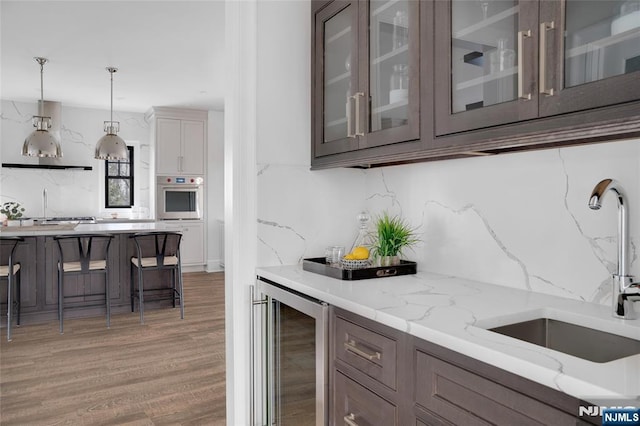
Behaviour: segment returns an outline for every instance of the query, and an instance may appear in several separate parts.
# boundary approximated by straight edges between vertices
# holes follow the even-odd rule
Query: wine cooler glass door
[[[328,423],[327,400],[328,379],[328,305],[288,291],[274,284],[261,281],[259,283],[267,302],[266,331],[265,371],[266,415],[268,425],[324,426]]]

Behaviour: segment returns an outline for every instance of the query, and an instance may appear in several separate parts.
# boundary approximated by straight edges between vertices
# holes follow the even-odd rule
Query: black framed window
[[[133,206],[134,202],[134,169],[133,165],[134,153],[132,146],[128,146],[128,159],[119,161],[105,160],[105,208],[129,208]]]

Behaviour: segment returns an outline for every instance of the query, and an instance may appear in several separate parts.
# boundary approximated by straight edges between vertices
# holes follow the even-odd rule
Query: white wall
[[[271,2],[258,2],[258,84],[257,89],[258,233],[258,266],[298,263],[302,258],[323,255],[325,247],[331,245],[349,246],[355,237],[356,216],[365,206],[364,194],[366,174],[361,170],[345,169],[310,172],[310,84],[310,2],[294,1],[275,1]]]
[[[221,246],[224,236],[218,223],[224,219],[224,112],[218,111],[209,111],[208,116],[208,139],[207,162],[207,243],[208,247],[207,252],[207,257],[206,270],[210,272],[222,270],[220,263],[223,262]]]
[[[109,118],[109,110],[103,110],[68,107],[62,105],[61,118],[61,144],[63,152],[62,164],[93,166],[92,171],[2,168],[0,175],[0,202],[11,201],[18,201],[26,208],[26,217],[38,217],[43,215],[42,193],[45,187],[48,191],[48,216],[88,215],[101,217],[109,214],[114,210],[104,211],[104,161],[94,159],[95,143],[104,135],[102,122]],[[37,113],[37,102],[25,103],[2,100],[1,129],[0,130],[2,163],[38,164],[38,158],[22,157],[21,150],[25,137],[32,132],[31,116]],[[114,111],[114,118],[120,121],[120,135],[126,142],[134,145],[137,167],[134,178],[138,190],[135,196],[135,206],[144,208],[148,213],[149,205],[150,177],[149,160],[149,126],[144,120],[144,114]],[[131,209],[121,210],[121,217],[127,217]]]

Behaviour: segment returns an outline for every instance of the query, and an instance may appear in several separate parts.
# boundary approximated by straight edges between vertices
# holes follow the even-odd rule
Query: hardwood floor
[[[179,308],[145,310],[145,325],[140,325],[138,312],[112,315],[110,330],[106,328],[103,317],[65,320],[65,335],[59,335],[57,321],[14,328],[13,341],[7,343],[4,328],[0,337],[0,425],[225,425],[224,273],[184,273],[185,299],[185,320],[179,320]]]

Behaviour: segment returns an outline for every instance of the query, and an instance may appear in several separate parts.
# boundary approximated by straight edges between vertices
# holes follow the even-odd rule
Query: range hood
[[[59,158],[47,157],[37,157],[38,163],[27,162],[21,163],[3,163],[1,167],[18,168],[58,169],[68,169],[93,170],[92,166],[77,164],[78,161],[69,160],[65,155],[65,147],[62,145],[63,157]],[[47,101],[43,101],[43,108],[44,116],[51,117],[52,127],[48,130],[54,137],[62,143],[61,134],[61,102]],[[39,109],[41,101],[38,101],[38,109]]]

